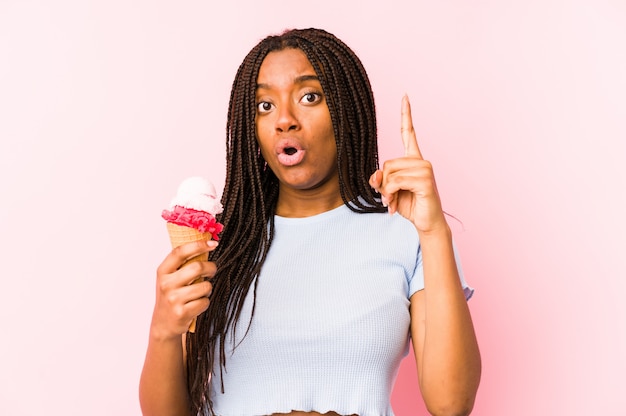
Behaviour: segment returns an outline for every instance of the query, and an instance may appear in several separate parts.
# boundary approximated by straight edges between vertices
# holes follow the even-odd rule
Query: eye
[[[257,109],[259,113],[266,113],[272,110],[274,106],[271,103],[265,101],[257,103]]]
[[[304,103],[305,104],[312,104],[316,103],[320,101],[322,97],[321,94],[311,92],[306,94],[301,98],[300,102]]]

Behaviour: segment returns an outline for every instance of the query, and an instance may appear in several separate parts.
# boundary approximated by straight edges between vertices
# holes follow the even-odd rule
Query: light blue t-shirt
[[[410,222],[397,214],[375,213],[361,214],[353,212],[345,205],[327,212],[307,218],[275,217],[275,236],[259,277],[254,315],[248,330],[253,298],[252,287],[245,302],[234,339],[229,337],[226,347],[226,370],[223,375],[225,393],[221,393],[219,363],[217,359],[214,378],[210,384],[210,395],[216,414],[225,416],[287,413],[293,410],[325,412],[334,411],[343,415],[377,416],[393,415],[390,398],[400,363],[409,349],[409,296],[425,287],[418,234]],[[467,300],[474,291],[466,284],[460,271],[462,283]]]

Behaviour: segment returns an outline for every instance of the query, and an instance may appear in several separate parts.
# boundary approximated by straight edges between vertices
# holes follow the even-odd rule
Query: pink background
[[[169,249],[161,212],[181,178],[204,174],[223,187],[225,109],[234,72],[247,51],[263,36],[290,27],[322,26],[351,44],[369,70],[378,103],[382,160],[400,154],[399,103],[404,91],[410,95],[422,151],[434,164],[445,209],[463,222],[451,221],[468,280],[478,289],[470,303],[483,356],[483,376],[474,415],[621,415],[626,407],[626,310],[623,259],[626,242],[626,124],[626,6],[622,0],[556,1],[319,1],[312,3],[285,1],[248,2],[168,1],[0,0],[0,275],[0,415],[138,415],[137,384],[146,345],[154,291],[155,268]],[[392,400],[399,416],[422,414],[412,359],[406,359]]]

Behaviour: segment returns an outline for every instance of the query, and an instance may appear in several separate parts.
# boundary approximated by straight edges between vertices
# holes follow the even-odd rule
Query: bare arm
[[[140,401],[143,415],[190,415],[190,402],[188,394],[184,356],[184,347],[180,339],[158,339],[151,336],[148,347],[140,382]]]
[[[417,292],[411,297],[411,330],[421,392],[428,409],[433,415],[466,415],[471,412],[479,384],[481,371],[481,359],[470,313],[460,282],[452,248],[450,232],[444,231],[435,235],[423,236],[421,240],[425,279],[425,289]]]
[[[481,362],[470,314],[460,282],[453,251],[451,234],[442,209],[431,164],[422,157],[413,126],[408,98],[404,97],[402,103],[402,120],[401,133],[406,156],[385,162],[383,169],[375,172],[370,179],[370,185],[381,193],[383,202],[388,204],[390,213],[397,212],[412,222],[419,235],[423,258],[425,289],[414,294],[411,298],[411,330],[418,370],[418,377],[425,404],[433,415],[465,415],[471,412],[480,380]]]
[[[166,258],[157,270],[157,289],[155,306],[150,329],[149,342],[139,387],[139,395],[142,412],[145,416],[191,415],[186,376],[185,334],[193,318],[207,309],[212,286],[208,281],[191,284],[198,276],[214,276],[216,266],[211,262],[194,262],[181,267],[185,260],[194,256],[213,249],[218,245],[215,241],[190,243],[176,248]]]

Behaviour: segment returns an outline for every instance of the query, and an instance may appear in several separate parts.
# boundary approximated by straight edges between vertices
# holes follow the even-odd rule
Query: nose
[[[293,130],[297,130],[299,127],[299,123],[293,107],[289,104],[279,106],[276,122],[276,130],[280,132],[287,132]]]

